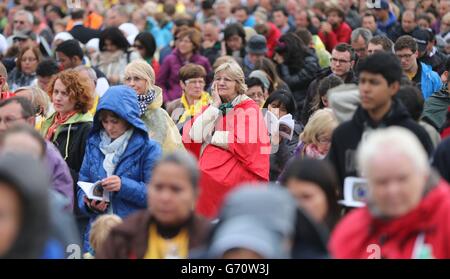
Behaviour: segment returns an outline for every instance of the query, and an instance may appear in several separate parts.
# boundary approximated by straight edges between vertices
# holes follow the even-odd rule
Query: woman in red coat
[[[247,88],[244,81],[244,74],[240,66],[235,62],[228,62],[216,68],[212,90],[213,103],[207,108],[194,120],[189,132],[190,138],[197,143],[202,143],[199,165],[201,171],[200,196],[197,205],[197,212],[207,217],[215,217],[226,194],[241,183],[256,181],[268,181],[269,169],[270,142],[265,124],[261,113],[258,104],[245,95]]]
[[[430,170],[426,153],[416,137],[410,131],[397,127],[392,127],[387,129],[373,132],[361,146],[357,156],[358,163],[361,171],[368,180],[368,202],[366,207],[354,210],[339,223],[332,234],[329,245],[330,253],[336,258],[357,258],[364,259],[391,258],[395,259],[404,258],[450,258],[450,186]]]

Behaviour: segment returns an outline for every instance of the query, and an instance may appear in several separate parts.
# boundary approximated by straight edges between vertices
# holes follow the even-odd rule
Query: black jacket
[[[441,142],[438,146],[434,155],[432,166],[436,168],[439,172],[439,173],[446,181],[450,183],[450,138],[447,138]]]
[[[387,36],[391,41],[395,43],[398,38],[404,35],[410,35],[411,37],[412,32],[420,28],[416,27],[413,31],[409,32],[405,32],[402,27],[401,24],[402,23],[397,23],[395,26],[388,31]]]
[[[286,164],[293,155],[298,144],[299,140],[299,136],[303,129],[302,125],[296,122],[294,127],[294,131],[292,139],[290,140],[283,138],[280,141],[277,152],[270,155],[270,170],[269,175],[270,181],[276,181],[283,170]]]
[[[313,81],[315,77],[320,70],[320,68],[317,57],[314,54],[310,53],[304,58],[303,67],[299,71],[295,71],[289,68],[286,64],[282,64],[277,66],[280,77],[289,87],[295,99],[298,108],[302,108],[307,92],[309,84]]]
[[[366,111],[359,106],[351,120],[343,123],[334,130],[330,150],[328,154],[328,158],[335,167],[341,187],[343,186],[344,179],[349,176],[358,176],[356,170],[355,154],[358,145],[362,137],[364,132],[373,129],[392,126],[400,126],[408,129],[416,135],[426,150],[430,157],[433,151],[433,145],[426,131],[417,123],[413,120],[406,109],[400,101],[394,98],[392,104],[391,109],[384,117],[382,121],[378,125],[374,123]],[[342,187],[339,194],[342,196]]]
[[[330,67],[322,69],[320,72],[318,72],[314,80],[310,83],[308,88],[303,106],[301,108],[301,112],[299,120],[305,126],[310,117],[313,112],[312,110],[320,81],[324,78],[332,74],[333,74]],[[347,75],[343,83],[358,83],[357,77],[353,71],[350,71]]]
[[[85,146],[87,138],[92,126],[92,122],[81,122],[72,124],[70,128],[70,137],[68,142],[69,125],[65,125],[62,129],[55,141],[53,141],[54,144],[58,149],[69,167],[74,182],[78,182],[78,174],[81,167],[84,156]],[[69,145],[67,149],[67,155],[66,150],[67,141]]]
[[[436,51],[431,57],[427,54],[420,58],[419,61],[429,65],[431,66],[433,71],[437,72],[440,76],[445,70],[445,64],[447,60],[447,55],[442,52],[438,50],[436,50]]]
[[[73,37],[82,43],[85,44],[90,40],[94,38],[99,38],[100,36],[100,31],[94,29],[88,28],[82,25],[75,25],[69,32]]]
[[[219,58],[221,55],[221,44],[218,40],[211,48],[202,48],[200,51],[200,53],[208,59],[210,63],[210,65],[214,65],[215,62],[217,58]]]

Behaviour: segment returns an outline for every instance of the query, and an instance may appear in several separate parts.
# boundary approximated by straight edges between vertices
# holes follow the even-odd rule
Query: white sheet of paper
[[[93,183],[89,182],[78,181],[77,185],[84,191],[88,199],[94,200],[98,200],[102,201],[103,200],[109,202],[109,191],[103,189],[103,194],[101,195],[97,194],[99,193],[94,193],[94,189],[96,185],[100,182]]]

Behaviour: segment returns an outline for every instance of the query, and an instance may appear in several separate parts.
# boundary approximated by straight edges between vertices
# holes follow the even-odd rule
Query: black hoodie
[[[423,145],[429,156],[431,156],[433,151],[433,145],[426,131],[417,123],[413,120],[404,106],[394,97],[392,101],[391,110],[387,113],[379,124],[375,124],[369,116],[367,112],[359,106],[351,120],[343,123],[334,130],[330,150],[328,154],[328,158],[335,168],[342,188],[343,187],[344,179],[349,176],[357,176],[355,156],[356,150],[364,132],[373,129],[392,126],[400,126],[409,130],[415,134]],[[342,189],[341,187],[340,195],[342,198]]]
[[[43,255],[43,251],[48,239],[49,227],[49,210],[48,206],[49,200],[49,188],[50,182],[48,175],[40,163],[24,155],[14,154],[5,154],[0,157],[0,181],[11,186],[13,190],[17,192],[21,200],[22,220],[18,235],[14,243],[5,255],[0,255],[0,258],[6,258],[15,259],[19,258],[28,259],[34,259],[39,258]]]

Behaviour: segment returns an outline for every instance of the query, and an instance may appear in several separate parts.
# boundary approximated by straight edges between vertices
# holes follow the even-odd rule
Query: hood
[[[357,109],[354,115],[352,120],[358,127],[363,128],[367,125],[373,128],[376,128],[382,126],[391,126],[396,124],[406,119],[411,117],[409,113],[402,103],[395,97],[392,99],[392,103],[390,111],[385,115],[381,122],[377,124],[373,122],[366,111],[360,106]]]
[[[277,185],[264,184],[250,185],[247,184],[240,187],[236,190],[229,194],[224,204],[223,204],[221,213],[219,217],[220,221],[225,221],[242,216],[248,216],[263,223],[266,226],[285,236],[291,236],[294,231],[294,226],[296,215],[296,203],[287,190]]]
[[[447,100],[450,100],[450,94],[447,83],[445,83],[441,89],[433,95],[435,96],[433,97],[445,99]]]
[[[155,110],[162,107],[163,102],[163,98],[162,89],[159,87],[155,85],[154,84],[153,88],[155,91],[155,98],[151,104],[148,107],[149,110]]]
[[[136,129],[144,133],[147,133],[147,129],[143,121],[140,119],[138,102],[136,92],[130,87],[123,85],[119,85],[110,87],[100,99],[97,108],[94,118],[92,133],[100,130],[101,126],[98,118],[99,116],[99,111],[104,109],[112,111],[120,117],[125,120]]]
[[[49,227],[49,187],[50,183],[49,176],[41,163],[23,154],[6,154],[1,156],[0,161],[0,181],[11,185],[14,191],[19,194],[21,200],[22,218],[22,224],[15,242],[7,253],[3,258],[28,258],[33,259],[40,258],[43,254],[44,247],[48,239]]]

